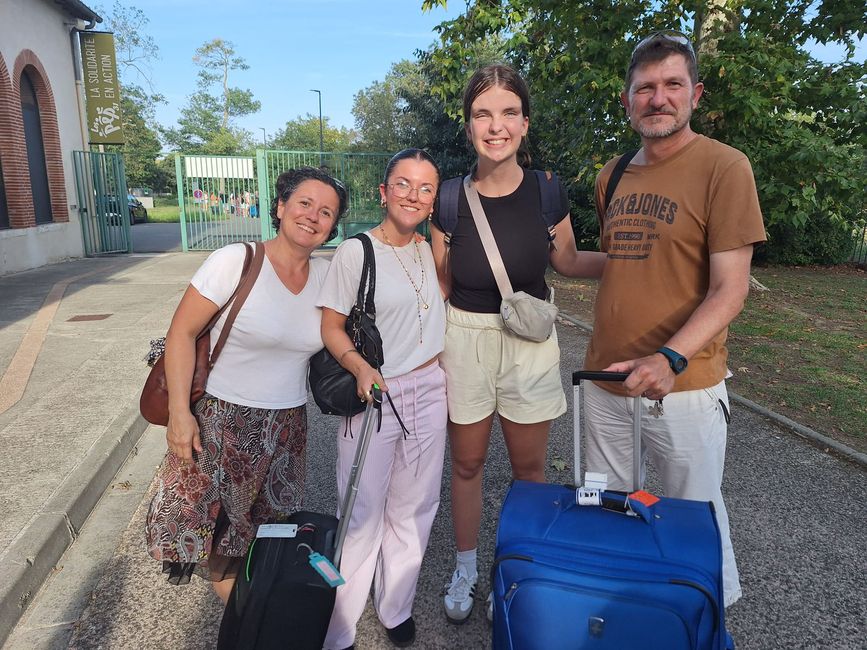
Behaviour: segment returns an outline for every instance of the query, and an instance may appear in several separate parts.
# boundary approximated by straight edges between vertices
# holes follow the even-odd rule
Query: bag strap
[[[361,276],[358,289],[356,305],[366,313],[371,319],[375,321],[375,304],[374,299],[376,279],[376,267],[372,242],[369,236],[363,233],[358,233],[351,238],[360,240],[364,253],[364,257]]]
[[[463,183],[469,206],[487,257],[497,283],[498,288],[503,299],[511,297],[514,293],[493,234],[483,208],[477,191],[472,184],[471,176],[467,175],[463,180]]]
[[[606,188],[605,199],[603,213],[606,213],[613,197],[616,188],[619,183],[626,168],[639,150],[632,150],[623,154],[615,165]]]
[[[234,321],[253,287],[260,272],[264,258],[264,245],[260,242],[254,242],[253,247],[254,251],[251,257],[251,245],[245,241],[246,255],[244,265],[239,283],[231,297],[216,316],[231,303],[231,308],[209,359],[209,369],[212,369],[226,342]],[[217,322],[214,318],[208,330]]]

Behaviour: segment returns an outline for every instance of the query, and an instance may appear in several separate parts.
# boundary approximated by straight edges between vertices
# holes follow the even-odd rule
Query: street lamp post
[[[319,145],[320,159],[320,168],[323,164],[322,153],[324,148],[323,139],[323,132],[322,109],[321,90],[315,89],[310,89],[311,92],[315,92],[318,94],[319,112],[319,119],[320,141]]]
[[[266,134],[266,129],[263,127],[259,127],[259,128],[263,133],[263,147],[267,147]]]

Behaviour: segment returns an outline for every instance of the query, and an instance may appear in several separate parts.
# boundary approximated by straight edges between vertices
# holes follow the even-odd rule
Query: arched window
[[[36,224],[52,222],[50,194],[42,130],[37,97],[34,85],[28,73],[24,71],[21,76],[20,91],[24,129],[32,197]]]

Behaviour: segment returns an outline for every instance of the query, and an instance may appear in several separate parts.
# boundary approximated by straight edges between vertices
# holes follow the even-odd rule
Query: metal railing
[[[266,211],[270,208],[277,176],[284,171],[302,166],[322,167],[346,186],[348,194],[348,209],[341,221],[336,238],[326,244],[334,247],[347,237],[368,229],[381,220],[380,198],[378,188],[391,155],[386,153],[347,153],[288,151],[259,149],[256,153],[260,196],[268,198],[261,203]]]
[[[381,220],[380,198],[378,188],[391,155],[386,153],[342,153],[257,149],[255,157],[180,155],[175,157],[183,250],[212,250],[233,242],[270,239],[275,235],[269,214],[277,177],[284,171],[302,166],[322,167],[347,187],[348,207],[338,229],[338,236],[326,244],[334,247],[345,238],[368,229]]]

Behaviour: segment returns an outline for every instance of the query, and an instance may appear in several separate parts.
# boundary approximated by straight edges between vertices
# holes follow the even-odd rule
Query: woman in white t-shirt
[[[439,183],[439,171],[433,159],[421,149],[407,149],[396,154],[387,165],[384,181],[379,187],[385,219],[366,234],[372,240],[376,269],[375,300],[377,325],[383,340],[384,363],[379,373],[358,354],[345,331],[345,321],[356,299],[363,262],[362,242],[348,239],[336,251],[318,302],[323,307],[322,340],[337,360],[356,377],[358,398],[369,399],[371,386],[376,382],[390,398],[382,407],[382,427],[371,440],[347,534],[340,569],[347,583],[339,587],[324,648],[350,648],[372,583],[376,611],[392,642],[399,646],[409,645],[416,637],[412,609],[420,566],[439,501],[447,422],[444,375],[437,361],[444,343],[445,313],[430,245],[416,236],[415,228],[430,215]],[[345,492],[358,438],[351,433],[360,430],[362,413],[352,418],[344,418],[338,430],[337,480],[341,501]]]
[[[169,419],[166,433],[169,450],[159,472],[159,487],[147,516],[147,539],[149,554],[160,561],[172,584],[185,584],[193,572],[211,581],[217,594],[226,602],[243,559],[259,524],[298,511],[304,491],[306,456],[306,379],[310,357],[322,347],[320,332],[321,310],[315,305],[329,265],[324,258],[310,258],[313,251],[334,236],[337,223],[347,205],[345,187],[323,171],[307,167],[285,172],[278,177],[270,214],[278,235],[264,244],[264,260],[256,281],[238,314],[221,353],[208,378],[205,395],[191,407],[189,401],[197,335],[232,294],[240,280],[245,254],[244,244],[232,244],[212,253],[194,276],[175,313],[166,340],[165,366],[169,393]],[[212,349],[219,336],[226,318],[225,312],[210,331]]]

